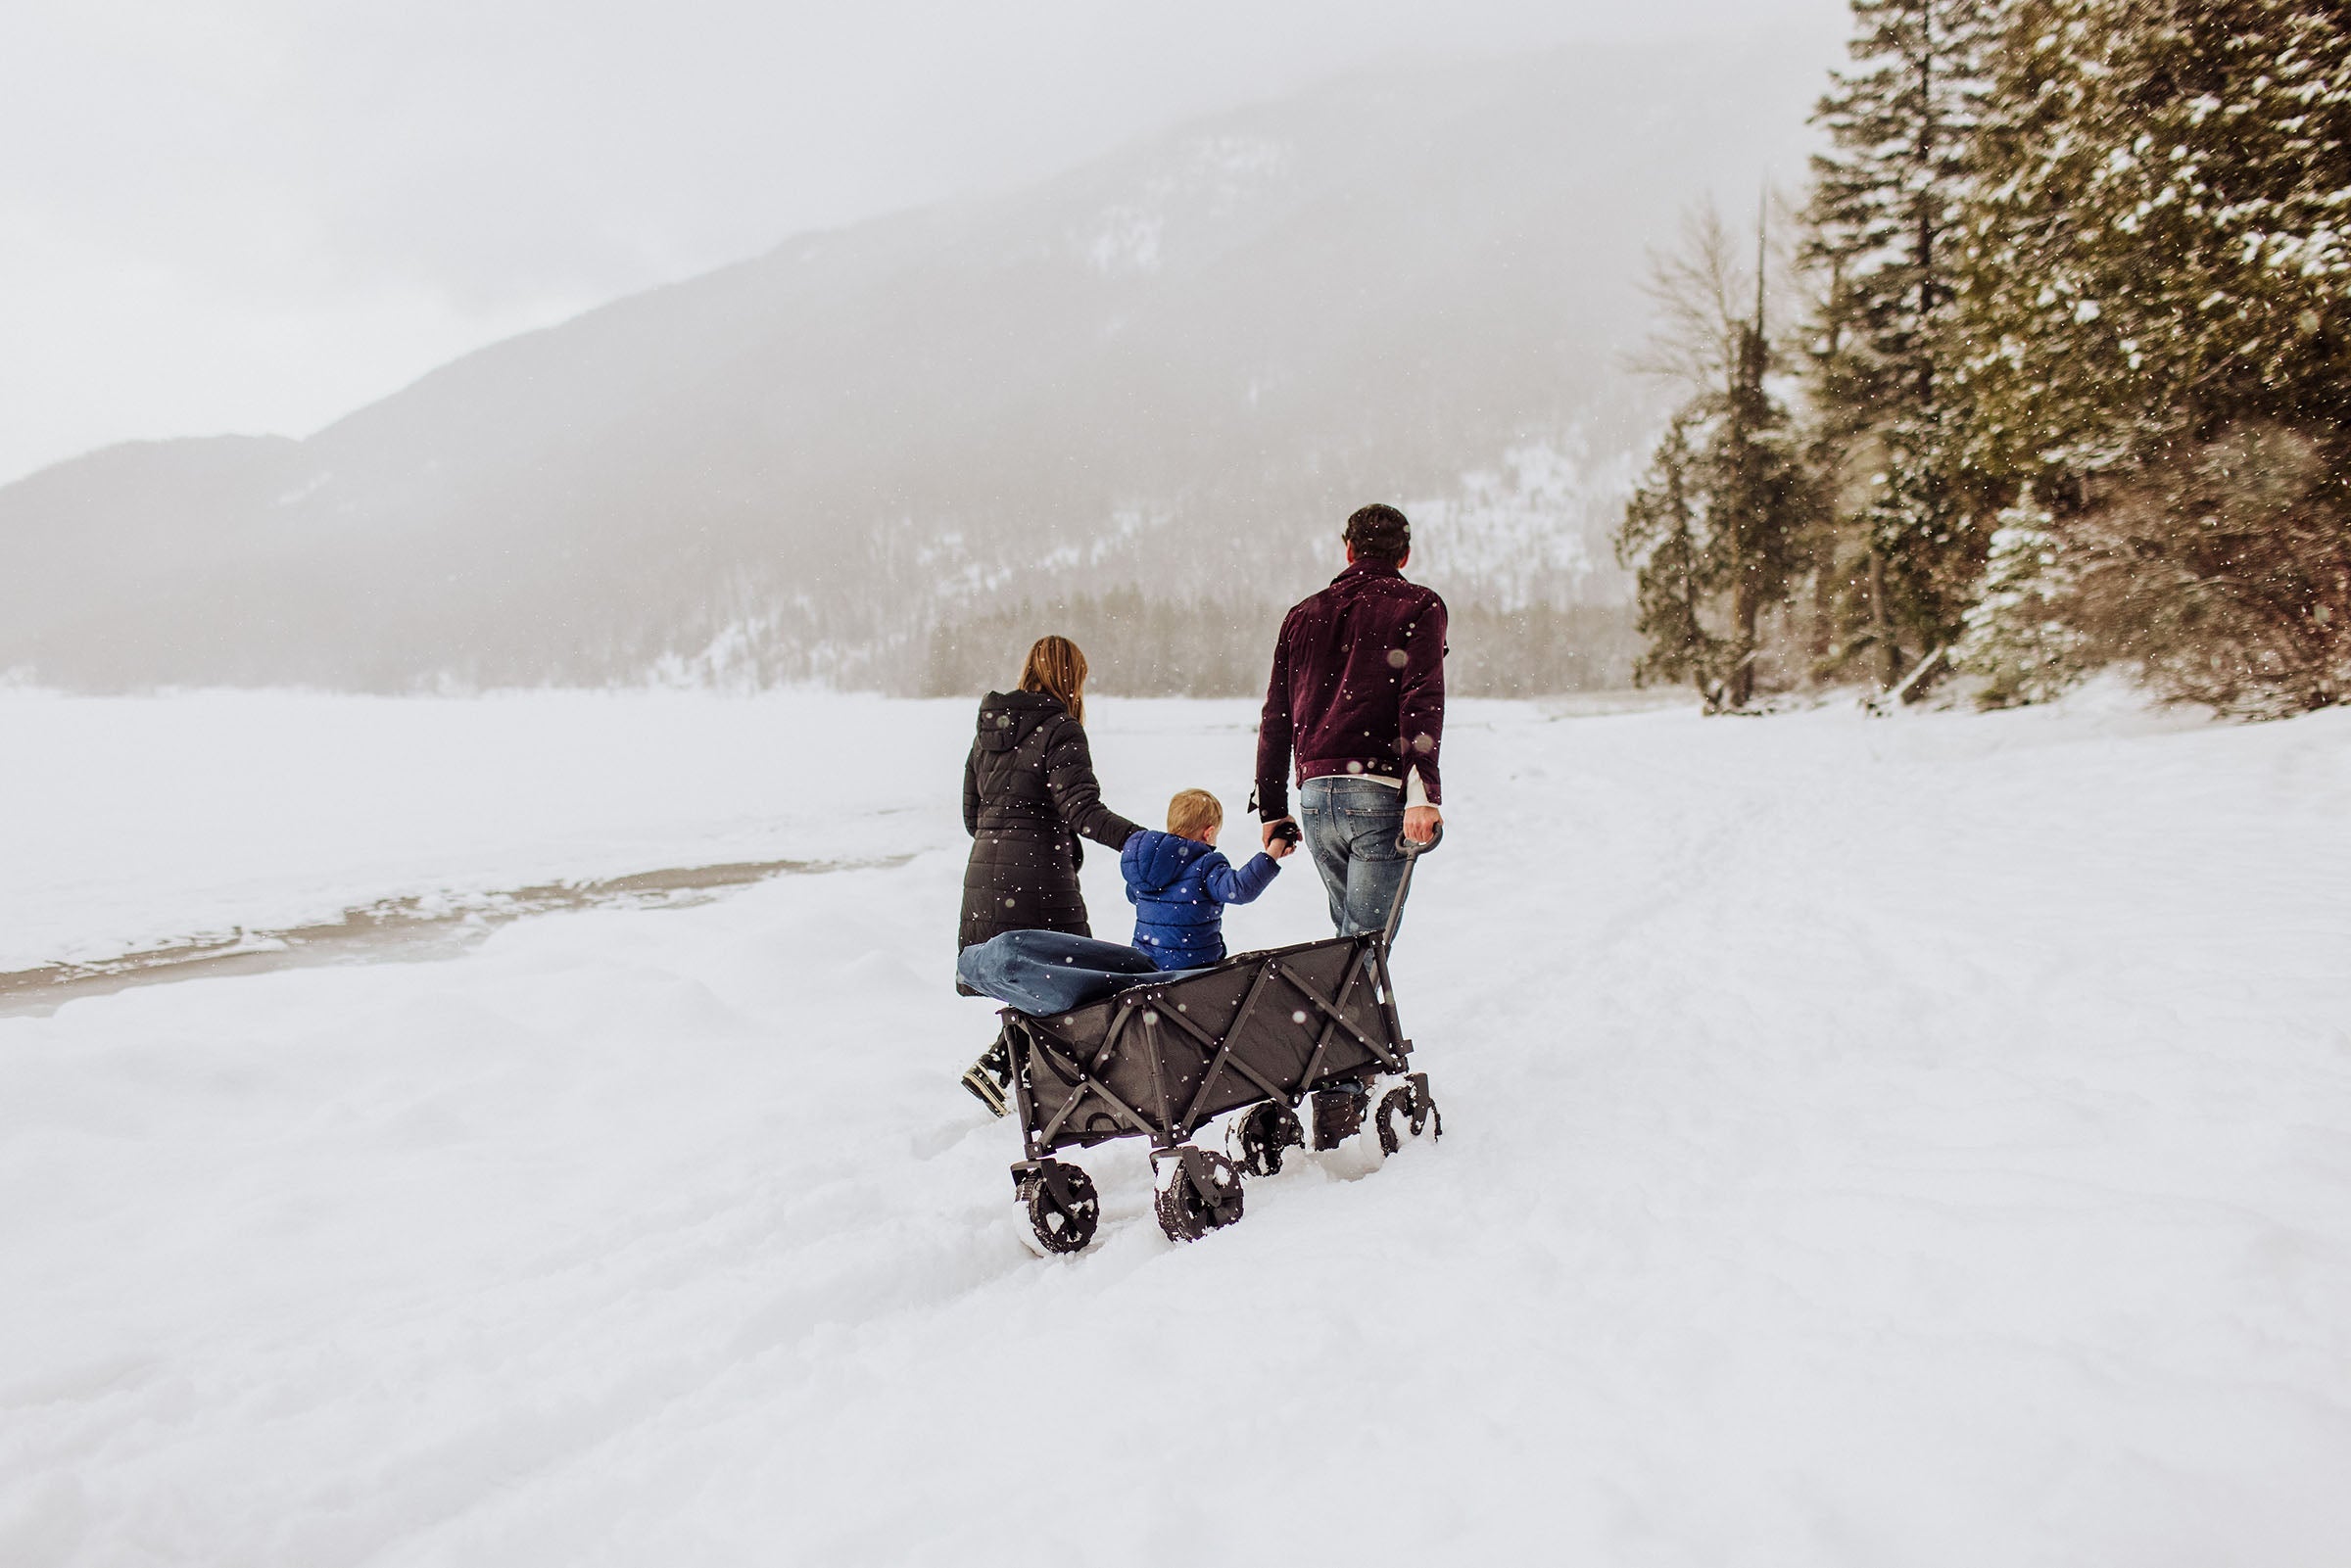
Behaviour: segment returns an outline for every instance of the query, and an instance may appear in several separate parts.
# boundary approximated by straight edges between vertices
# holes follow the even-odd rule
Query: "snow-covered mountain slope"
[[[667,659],[723,673],[905,684],[921,666],[929,627],[1008,598],[1142,584],[1158,594],[1281,607],[1319,581],[1313,560],[1367,499],[1481,505],[1479,481],[1540,448],[1562,453],[1498,535],[1492,505],[1454,551],[1440,529],[1424,538],[1417,563],[1447,592],[1510,601],[1535,578],[1551,599],[1607,588],[1607,548],[1589,538],[1648,424],[1619,360],[1649,320],[1634,284],[1688,205],[1716,190],[1747,204],[1765,172],[1799,173],[1821,47],[1811,35],[1663,49],[1593,48],[1493,63],[1397,68],[1198,121],[1035,187],[789,240],[767,256],[477,352],[302,442],[179,442],[111,449],[0,490],[0,665],[55,685],[299,684],[408,690],[444,675],[485,685],[626,679]]]
[[[1083,1158],[1106,1195],[1104,1238],[1084,1257],[1039,1262],[1019,1246],[1006,1167],[1017,1142],[953,1084],[991,1020],[944,985],[961,865],[950,778],[897,832],[924,853],[897,869],[776,880],[696,909],[553,916],[505,927],[467,957],[156,986],[0,1022],[0,1562],[270,1564],[1271,1561],[1932,1565],[2337,1561],[2351,1526],[2351,1266],[2350,714],[2232,730],[2081,705],[1992,717],[1808,715],[1760,722],[1469,705],[1449,732],[1449,842],[1427,865],[1397,962],[1403,1015],[1442,1099],[1448,1136],[1387,1162],[1355,1148],[1252,1186],[1242,1223],[1178,1251],[1151,1224],[1143,1161],[1120,1145]],[[1138,810],[1181,784],[1232,789],[1251,748],[1242,705],[1105,703],[1093,726],[1111,798]],[[777,709],[645,697],[511,722],[595,728],[618,772],[662,768],[636,739],[765,722]],[[957,750],[966,714],[872,702],[854,723],[877,752]],[[1303,865],[1231,921],[1248,944],[1315,934],[1322,899]],[[709,801],[642,793],[637,838],[700,843]],[[498,747],[453,726],[442,761],[461,775]],[[1104,856],[1087,888],[1106,928],[1125,909]]]

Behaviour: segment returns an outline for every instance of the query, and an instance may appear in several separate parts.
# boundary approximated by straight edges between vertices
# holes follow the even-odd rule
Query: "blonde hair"
[[[1204,789],[1188,788],[1176,793],[1171,801],[1168,814],[1168,831],[1183,837],[1193,837],[1201,831],[1223,824],[1223,808],[1216,796]]]
[[[1057,635],[1040,638],[1029,651],[1020,680],[1020,690],[1049,694],[1082,725],[1084,720],[1082,690],[1088,668],[1084,655],[1073,641]]]

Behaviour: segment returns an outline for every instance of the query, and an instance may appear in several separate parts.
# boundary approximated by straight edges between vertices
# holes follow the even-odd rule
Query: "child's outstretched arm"
[[[1208,870],[1202,883],[1210,896],[1222,904],[1244,904],[1252,901],[1262,893],[1279,872],[1279,865],[1270,856],[1261,852],[1236,871],[1220,853]]]

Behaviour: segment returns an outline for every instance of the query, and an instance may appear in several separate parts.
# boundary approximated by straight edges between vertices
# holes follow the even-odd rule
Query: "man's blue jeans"
[[[1046,930],[1014,930],[962,950],[957,963],[957,976],[969,987],[1033,1016],[1049,1016],[1083,1006],[1145,978],[1166,978],[1147,956],[1132,947]]]
[[[1403,790],[1357,777],[1334,776],[1310,779],[1300,786],[1298,812],[1305,845],[1324,884],[1336,934],[1349,935],[1384,927],[1405,874],[1408,859],[1397,847],[1405,811]]]

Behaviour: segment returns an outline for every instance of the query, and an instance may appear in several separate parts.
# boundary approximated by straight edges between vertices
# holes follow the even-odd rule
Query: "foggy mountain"
[[[1336,569],[1334,534],[1351,508],[1375,498],[1405,504],[1419,534],[1414,568],[1455,602],[1457,655],[1484,689],[1529,685],[1624,619],[1607,539],[1654,415],[1620,356],[1645,331],[1644,250],[1671,242],[1683,209],[1711,190],[1744,208],[1763,173],[1798,174],[1821,62],[1809,38],[1672,49],[1596,49],[1365,74],[1194,122],[1034,187],[793,238],[763,257],[475,352],[308,439],[226,438],[115,446],[0,488],[0,671],[69,688],[286,683],[377,689],[646,679],[820,680],[899,690],[1002,683],[1016,648],[1042,630],[1076,629],[1115,689],[1229,689],[1260,677],[1273,615]]]

